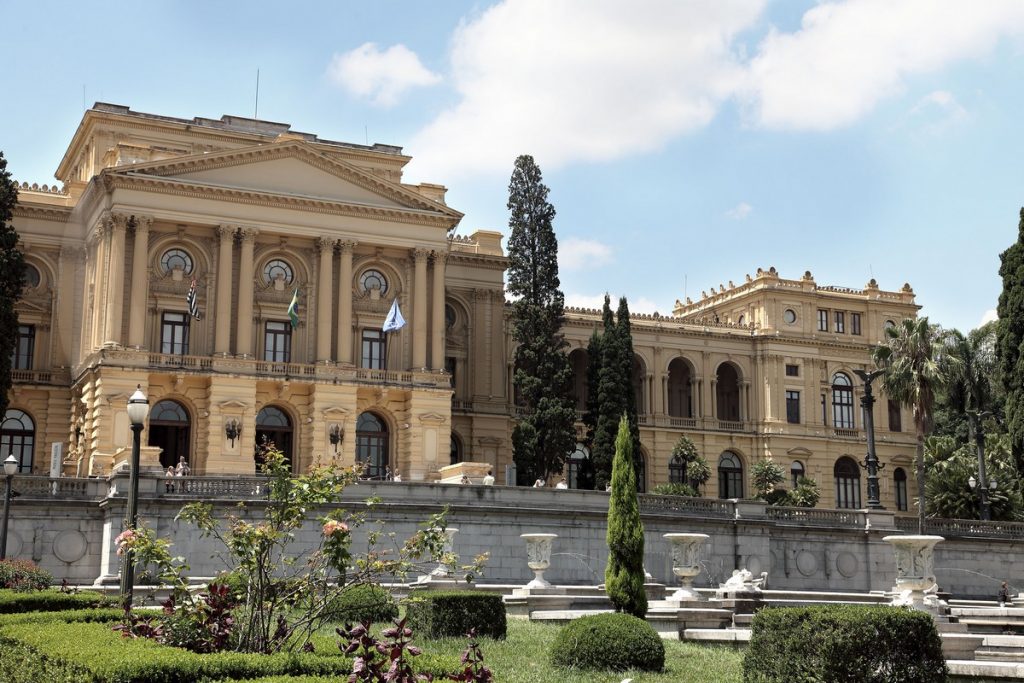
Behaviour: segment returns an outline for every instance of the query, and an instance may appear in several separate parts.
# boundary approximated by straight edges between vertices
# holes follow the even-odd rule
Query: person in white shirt
[[[468,485],[472,483],[471,482],[470,478],[465,474],[463,474],[461,478],[460,483],[464,485]]]
[[[567,483],[564,477],[560,479],[560,480],[556,485],[555,489],[567,489],[568,487]]]
[[[542,488],[546,486],[545,480],[542,478],[538,478],[535,482],[533,486],[535,488]]]
[[[393,476],[392,481],[397,482],[401,482],[402,480],[401,474],[397,472],[395,472]]]
[[[486,486],[491,486],[495,484],[495,479],[492,473],[492,470],[488,470],[486,476],[482,480],[482,484]]]

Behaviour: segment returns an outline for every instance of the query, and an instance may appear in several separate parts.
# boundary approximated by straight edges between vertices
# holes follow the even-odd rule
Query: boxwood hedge
[[[947,680],[948,673],[941,650],[941,641],[930,614],[901,608],[881,606],[830,605],[825,606],[790,608],[768,608],[757,613],[752,621],[750,642],[743,661],[744,683],[939,683]]]
[[[415,637],[424,638],[465,637],[472,628],[478,636],[502,639],[506,637],[507,623],[506,611],[501,595],[476,591],[426,591],[409,598],[406,602],[407,627],[411,628]]]
[[[43,612],[116,606],[116,600],[94,591],[86,591],[74,593],[67,593],[54,589],[40,591],[24,592],[4,589],[0,591],[0,613]]]
[[[593,670],[624,671],[629,670],[660,671],[664,668],[665,650],[660,637],[653,627],[644,620],[624,613],[605,613],[581,617],[573,620],[559,631],[550,648],[551,663],[557,667]]]

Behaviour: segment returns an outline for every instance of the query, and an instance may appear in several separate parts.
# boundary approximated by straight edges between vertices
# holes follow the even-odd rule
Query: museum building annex
[[[398,146],[342,143],[291,130],[290,125],[239,117],[182,119],[135,112],[124,106],[98,103],[85,113],[56,172],[57,186],[21,183],[14,221],[30,267],[20,303],[11,400],[0,431],[0,453],[14,452],[23,472],[50,473],[53,444],[59,444],[63,476],[102,476],[127,458],[130,439],[126,400],[139,384],[152,405],[144,434],[143,465],[166,468],[184,458],[194,475],[253,474],[260,443],[274,441],[300,472],[317,462],[362,463],[369,478],[438,479],[440,467],[464,460],[491,464],[501,484],[512,461],[512,351],[503,287],[506,260],[498,231],[454,234],[462,215],[446,205],[443,185],[402,183],[402,169],[410,160]],[[670,315],[633,315],[634,379],[642,443],[642,489],[683,478],[670,453],[679,436],[689,435],[715,471],[703,494],[729,498],[749,496],[751,464],[770,455],[795,478],[811,476],[822,489],[821,507],[864,508],[862,386],[853,371],[870,367],[869,352],[888,326],[918,311],[911,287],[886,292],[872,280],[862,289],[820,286],[809,272],[789,280],[770,267],[677,304]],[[909,413],[880,395],[874,411],[883,506],[905,511],[915,494],[912,472],[914,441]],[[586,345],[601,320],[600,311],[568,308],[564,327],[580,411],[586,403]],[[382,329],[395,301],[407,324],[389,333]],[[566,464],[570,484],[587,449],[581,443]]]

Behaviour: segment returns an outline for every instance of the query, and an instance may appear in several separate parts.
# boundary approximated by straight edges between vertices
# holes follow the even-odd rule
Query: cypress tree
[[[514,383],[525,410],[512,432],[513,452],[520,483],[527,483],[562,470],[565,459],[575,446],[575,409],[571,388],[572,370],[564,350],[567,345],[560,332],[564,313],[564,298],[560,288],[557,259],[558,246],[553,227],[555,209],[547,200],[549,190],[542,181],[541,171],[530,155],[517,157],[509,186],[510,234],[508,243],[509,261],[507,290],[515,299],[511,307],[512,336],[516,343]]]
[[[999,273],[1004,284],[998,300],[997,349],[999,375],[1005,394],[1005,413],[1007,430],[1011,440],[1012,453],[1018,472],[1024,472],[1024,358],[1021,353],[1021,346],[1024,341],[1024,207],[1020,211],[1020,218],[1017,241],[1000,255],[1001,263]]]
[[[644,590],[644,538],[638,503],[633,448],[628,418],[622,414],[619,424],[615,445],[615,453],[612,471],[612,486],[608,512],[607,533],[606,537],[609,553],[605,574],[606,593],[618,612],[624,612],[643,619],[647,611],[647,600]]]
[[[6,411],[9,403],[8,395],[12,385],[11,366],[11,357],[17,341],[18,319],[15,304],[20,297],[23,289],[26,268],[23,254],[18,248],[19,235],[11,224],[18,194],[16,185],[7,169],[7,161],[0,151],[0,420]]]
[[[595,470],[595,482],[598,489],[603,489],[611,479],[612,463],[615,452],[615,443],[620,417],[628,412],[627,398],[621,389],[624,385],[622,355],[619,333],[610,305],[610,298],[606,294],[603,312],[604,329],[600,344],[600,363],[597,373],[597,415],[593,437],[592,458]]]
[[[585,434],[584,441],[592,455],[594,437],[599,413],[598,387],[601,359],[601,334],[595,329],[592,334],[587,347],[588,364],[587,369],[587,397],[583,419],[585,427]],[[596,472],[592,456],[581,464],[577,483],[580,488],[591,489],[595,488],[595,476]]]
[[[626,415],[629,421],[630,433],[635,458],[637,463],[641,463],[640,442],[637,414],[637,399],[633,383],[633,375],[634,353],[631,332],[631,321],[626,297],[620,297],[618,308],[616,313],[617,323],[616,327],[617,337],[620,348],[620,361],[622,365],[621,376],[623,380],[622,392],[626,400]],[[639,476],[639,466],[636,472]]]

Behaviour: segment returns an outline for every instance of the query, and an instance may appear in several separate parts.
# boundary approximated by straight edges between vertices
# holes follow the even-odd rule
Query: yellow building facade
[[[20,317],[10,409],[4,419],[0,445],[19,456],[24,471],[80,476],[104,476],[125,460],[131,435],[124,403],[139,384],[151,402],[142,461],[152,469],[186,461],[193,475],[253,474],[259,445],[270,440],[283,449],[297,472],[317,462],[362,463],[368,477],[399,475],[406,481],[437,479],[440,468],[460,459],[490,464],[501,482],[512,459],[512,349],[502,282],[507,262],[497,232],[480,230],[467,237],[452,234],[462,215],[446,205],[443,185],[402,183],[402,169],[410,160],[397,146],[341,143],[290,130],[289,125],[237,117],[177,119],[99,103],[86,112],[56,172],[60,188],[22,184],[14,220],[30,266]],[[634,316],[635,378],[645,462],[645,488],[674,477],[671,448],[681,435],[689,435],[719,474],[708,484],[706,495],[749,495],[749,467],[766,455],[819,481],[825,506],[861,507],[864,434],[855,369],[864,368],[885,324],[917,313],[910,286],[897,292],[820,287],[810,275],[786,281],[772,269],[676,307],[671,316]],[[908,418],[881,398],[875,410],[885,506],[906,507],[913,442]],[[581,408],[585,401],[586,345],[600,312],[569,309],[565,325]],[[407,322],[400,330],[382,331],[395,303]],[[61,444],[61,463],[51,466],[52,444]]]

